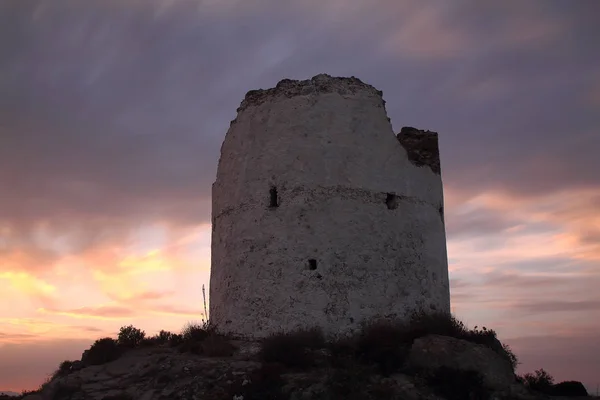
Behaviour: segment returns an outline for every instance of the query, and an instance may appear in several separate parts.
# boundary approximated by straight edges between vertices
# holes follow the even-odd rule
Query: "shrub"
[[[554,379],[550,374],[543,369],[539,369],[531,373],[527,373],[523,375],[522,379],[525,386],[532,390],[548,394],[550,393],[553,385]]]
[[[199,342],[203,340],[211,334],[215,332],[215,328],[207,323],[200,324],[196,323],[188,323],[183,329],[181,333],[182,340],[186,342],[192,341],[193,342]]]
[[[155,336],[155,337],[159,343],[163,344],[171,341],[174,335],[174,334],[168,331],[162,330]]]
[[[401,368],[405,361],[412,341],[407,338],[407,328],[404,324],[383,320],[370,323],[364,326],[358,337],[356,344],[356,355],[359,360],[366,363],[375,364],[383,375],[387,375]]]
[[[134,348],[140,345],[145,337],[145,332],[130,325],[128,326],[121,327],[118,336],[117,343],[121,346],[128,348]]]
[[[159,344],[158,338],[155,336],[151,337],[145,337],[144,340],[143,338],[139,344],[140,347],[150,347],[155,346]]]
[[[173,347],[177,346],[183,343],[183,336],[180,334],[172,334],[172,335],[169,340],[169,345]]]
[[[72,368],[74,362],[72,361],[66,360],[62,362],[61,362],[58,369],[53,374],[52,378],[56,377],[60,377],[68,375],[71,372]]]
[[[425,377],[427,384],[439,395],[448,400],[488,400],[490,393],[484,388],[482,376],[478,371],[463,371],[447,367],[441,367]]]
[[[464,339],[466,335],[467,329],[464,324],[449,313],[441,312],[433,312],[429,313],[421,312],[416,312],[408,319],[408,328],[407,337],[411,342],[418,338],[432,334]]]
[[[301,329],[297,331],[286,333],[277,333],[263,339],[259,356],[262,361],[266,363],[280,363],[291,368],[306,368],[314,365],[315,361],[314,350],[326,347],[326,340],[321,330],[316,327],[311,329]]]
[[[81,360],[87,365],[101,365],[116,360],[121,356],[122,352],[116,341],[111,338],[107,337],[96,340]]]
[[[581,382],[577,381],[564,381],[554,385],[553,386],[550,393],[554,396],[568,396],[577,397],[575,396],[585,397],[589,396],[589,395],[585,387]]]

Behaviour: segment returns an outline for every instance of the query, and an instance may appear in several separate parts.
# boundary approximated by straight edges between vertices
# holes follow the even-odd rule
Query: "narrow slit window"
[[[388,193],[386,197],[386,202],[387,208],[391,210],[393,209],[397,209],[398,207],[398,199],[396,195],[392,193]]]
[[[317,268],[317,263],[316,259],[309,259],[308,262],[308,266],[309,270],[316,270]]]
[[[271,208],[275,208],[279,206],[279,202],[277,188],[275,187],[271,187],[270,192],[270,200],[269,207]]]

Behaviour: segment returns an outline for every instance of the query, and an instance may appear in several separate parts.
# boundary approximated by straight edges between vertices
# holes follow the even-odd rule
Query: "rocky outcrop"
[[[55,376],[39,393],[27,395],[26,400],[176,400],[180,399],[225,400],[279,399],[294,400],[329,399],[358,399],[449,400],[459,399],[528,400],[543,399],[543,396],[531,393],[517,381],[508,363],[495,352],[484,346],[458,339],[435,335],[430,335],[415,340],[408,352],[405,366],[396,372],[384,375],[375,368],[354,360],[333,362],[334,355],[331,349],[326,348],[315,351],[315,361],[310,368],[290,369],[278,363],[265,363],[260,356],[260,343],[253,341],[231,341],[235,352],[231,357],[210,357],[206,355],[182,352],[180,348],[162,345],[130,350],[117,359],[102,365],[86,365],[79,362],[65,374]]]
[[[476,344],[463,340],[436,335],[430,335],[422,338],[416,339],[409,354],[409,362],[411,366],[420,370],[438,370],[442,368],[451,368],[463,371],[480,372],[485,387],[492,390],[498,390],[508,387],[515,382],[515,375],[509,362],[487,346]]]

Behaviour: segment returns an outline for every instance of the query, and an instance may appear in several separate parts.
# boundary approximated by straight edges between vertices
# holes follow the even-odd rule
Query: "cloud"
[[[401,7],[403,12],[398,13],[401,17],[396,23],[396,28],[388,38],[384,40],[382,46],[384,50],[407,57],[430,60],[445,59],[452,59],[464,54],[473,43],[473,38],[463,26],[454,22],[453,26],[448,26],[448,19],[444,18],[451,6],[439,2],[435,2],[425,6],[412,1],[409,7]]]
[[[151,312],[155,314],[165,315],[180,316],[194,316],[206,319],[208,318],[206,316],[203,309],[190,309],[176,306],[168,305],[159,305],[151,308]]]
[[[518,304],[514,307],[524,312],[535,313],[545,313],[568,312],[582,312],[596,311],[600,317],[600,299],[598,300],[576,301],[544,301],[525,303]]]
[[[0,272],[0,281],[8,281],[8,289],[12,289],[20,293],[25,294],[44,303],[51,303],[54,301],[56,294],[56,287],[41,279],[24,272]],[[2,296],[6,295],[6,291]],[[7,286],[3,285],[6,289]]]
[[[387,110],[396,130],[406,125],[439,131],[445,195],[453,306],[471,322],[489,325],[512,337],[586,324],[580,311],[558,311],[579,304],[594,304],[600,254],[599,208],[600,122],[595,101],[600,57],[590,38],[600,36],[596,16],[600,11],[596,2],[461,3],[405,1],[213,1],[198,3],[183,1],[127,1],[24,0],[0,4],[0,281],[9,282],[12,305],[0,301],[0,331],[11,340],[38,340],[45,336],[90,335],[85,328],[69,330],[75,320],[87,320],[103,332],[113,332],[123,320],[157,330],[156,321],[174,326],[204,310],[180,304],[201,304],[200,283],[207,279],[210,253],[210,194],[222,139],[244,94],[251,89],[271,87],[283,78],[307,78],[319,73],[356,76],[384,91]],[[552,323],[552,312],[560,312],[560,322]],[[553,305],[554,311],[532,312]]]
[[[52,314],[77,318],[106,319],[119,319],[130,318],[136,315],[136,311],[132,309],[116,305],[104,305],[106,306],[82,307],[71,309],[57,309],[41,308],[37,311],[44,314]]]
[[[74,339],[83,338],[88,338],[90,333],[99,334],[107,331],[98,326],[82,325],[76,325],[59,321],[54,321],[42,318],[36,317],[0,317],[0,349],[4,344],[17,343],[36,343],[42,341],[52,340],[54,338],[62,338],[69,337]]]

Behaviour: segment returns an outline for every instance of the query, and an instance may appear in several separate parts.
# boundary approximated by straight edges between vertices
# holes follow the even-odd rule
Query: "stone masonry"
[[[386,113],[382,92],[356,78],[338,78],[322,74],[305,81],[281,80],[274,89],[248,91],[224,140],[212,193],[212,252],[210,294],[210,318],[222,332],[236,336],[260,338],[276,332],[317,325],[328,334],[347,334],[360,328],[361,322],[374,318],[404,318],[419,309],[450,312],[450,303],[442,189],[437,133],[405,127],[396,137]]]

